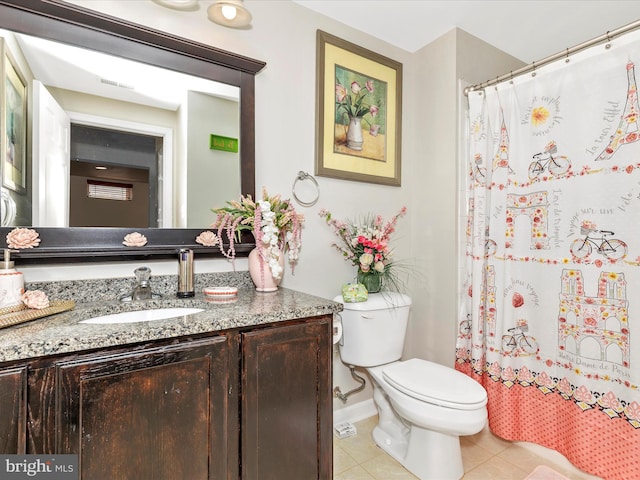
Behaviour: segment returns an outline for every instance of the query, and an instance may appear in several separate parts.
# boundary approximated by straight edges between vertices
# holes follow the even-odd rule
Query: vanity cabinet
[[[155,480],[320,479],[332,478],[331,316],[322,316],[176,339],[157,341],[56,357],[41,357],[24,366],[8,366],[0,372],[0,417],[1,453],[39,453],[78,454],[82,480]]]
[[[0,370],[0,452],[8,454],[14,454],[25,453],[26,447],[27,401],[27,366],[17,366]]]
[[[330,318],[319,322],[295,324],[276,328],[258,330],[244,334],[242,340],[242,409],[241,413],[242,459],[242,480],[325,479],[332,478],[332,424],[331,351]]]
[[[81,478],[90,480],[141,479],[225,479],[228,469],[227,441],[232,440],[229,425],[230,347],[226,335],[159,348],[153,348],[132,354],[96,355],[56,363],[56,431],[55,445],[57,453],[80,453]]]

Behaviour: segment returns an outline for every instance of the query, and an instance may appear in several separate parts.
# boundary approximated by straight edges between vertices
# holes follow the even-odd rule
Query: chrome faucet
[[[126,294],[119,298],[124,302],[132,301],[158,299],[162,296],[152,292],[150,283],[151,273],[151,268],[144,266],[143,267],[139,267],[134,270],[134,274],[136,278],[136,283],[131,294]]]
[[[193,251],[189,249],[184,248],[179,250],[179,260],[178,283],[177,297],[182,298],[187,298],[195,296],[194,283],[193,258],[194,258]]]

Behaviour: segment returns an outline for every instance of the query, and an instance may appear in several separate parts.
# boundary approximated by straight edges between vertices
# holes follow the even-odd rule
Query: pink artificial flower
[[[147,239],[144,235],[137,232],[133,232],[124,236],[124,240],[122,244],[128,247],[144,247],[147,243]]]
[[[357,95],[361,90],[362,87],[360,85],[357,81],[353,81],[351,84],[351,91],[355,94]]]
[[[34,309],[42,309],[47,308],[51,305],[47,296],[43,291],[39,290],[33,290],[31,291],[27,291],[23,294],[22,299],[23,303],[29,308]]]
[[[374,89],[374,84],[373,80],[367,80],[365,84],[366,89],[371,93],[373,93]]]
[[[369,111],[371,115],[375,118],[377,115],[379,111],[379,109],[377,106],[373,105],[371,105]]]
[[[336,99],[338,102],[342,102],[345,98],[347,94],[346,88],[342,85],[340,84],[336,84]]]
[[[12,249],[19,249],[32,248],[37,247],[40,243],[39,233],[35,230],[27,228],[16,228],[7,233],[6,239],[8,247]]]
[[[219,238],[213,232],[209,231],[204,231],[195,238],[196,242],[204,246],[211,247],[217,245],[219,242]]]

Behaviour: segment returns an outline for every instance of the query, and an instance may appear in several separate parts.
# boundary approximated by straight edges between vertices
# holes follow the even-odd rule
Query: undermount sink
[[[204,310],[200,308],[189,308],[177,307],[175,308],[164,308],[125,312],[95,317],[80,321],[79,323],[100,324],[132,323],[137,322],[147,322],[185,316],[201,312]]]

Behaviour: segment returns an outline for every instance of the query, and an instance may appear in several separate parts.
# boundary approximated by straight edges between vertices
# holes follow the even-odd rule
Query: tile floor
[[[599,478],[576,469],[561,454],[533,445],[529,448],[496,437],[486,428],[477,435],[460,438],[465,472],[463,480],[522,480],[534,470],[537,465],[544,464],[563,474],[572,480],[595,480]],[[371,436],[371,432],[377,421],[377,417],[371,417],[355,424],[358,432],[356,436],[340,439],[334,436],[334,480],[413,480],[417,478],[407,471],[397,462],[376,446]]]

